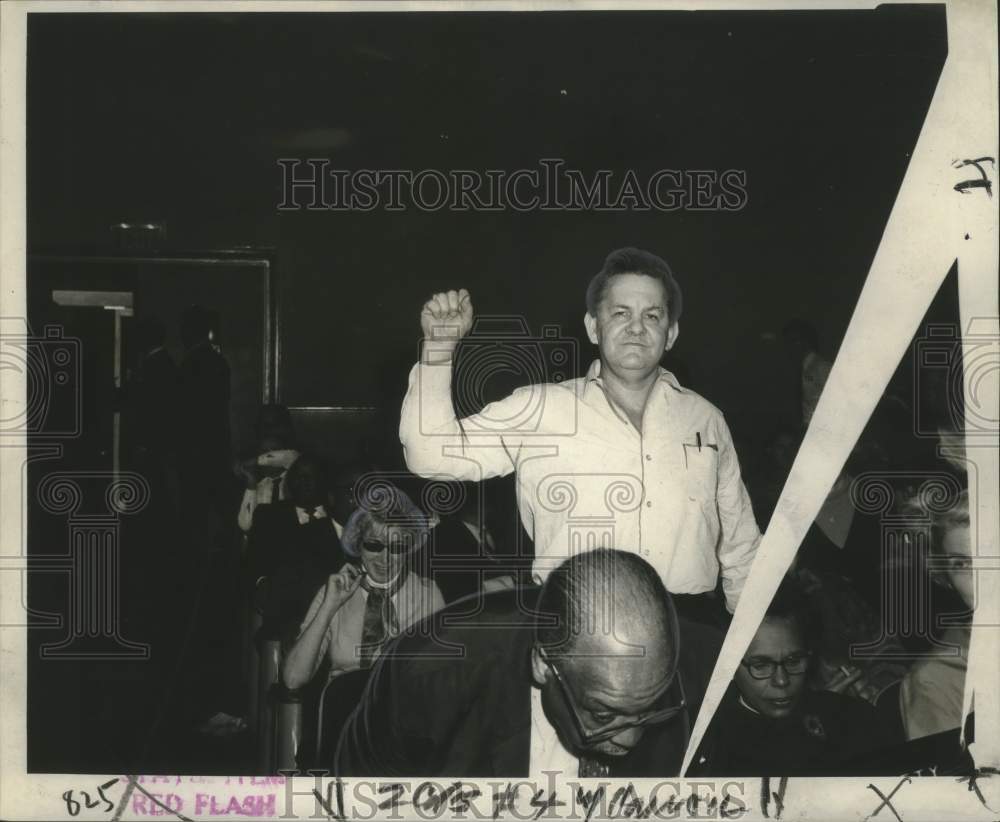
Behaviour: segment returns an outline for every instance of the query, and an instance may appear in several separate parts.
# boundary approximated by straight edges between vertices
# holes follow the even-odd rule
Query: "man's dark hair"
[[[680,319],[683,304],[682,293],[669,265],[660,257],[647,251],[632,247],[625,247],[613,251],[607,256],[601,269],[592,279],[586,292],[586,304],[588,313],[596,318],[599,306],[605,295],[611,278],[618,275],[629,274],[638,274],[647,276],[657,280],[663,285],[667,302],[667,312],[671,326]]]
[[[603,548],[576,554],[559,565],[545,581],[538,603],[539,615],[535,639],[551,659],[572,656],[578,637],[585,633],[600,633],[635,636],[634,628],[640,626],[645,637],[660,637],[675,653],[678,633],[677,619],[670,596],[654,568],[635,553]]]

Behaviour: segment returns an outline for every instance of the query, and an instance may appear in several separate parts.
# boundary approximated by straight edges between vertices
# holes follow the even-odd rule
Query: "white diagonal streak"
[[[974,174],[957,173],[951,162],[971,156],[996,155],[996,7],[989,3],[972,0],[948,3],[949,52],[911,160],[833,368],[757,554],[692,733],[682,772],[686,772],[694,753],[783,576],[914,335],[956,257],[974,263],[962,278],[981,295],[991,288],[994,315],[997,295],[996,234],[996,191],[990,200],[981,188],[962,195],[954,190],[955,181]],[[991,646],[978,629],[973,635],[971,688],[976,681],[990,684],[976,704],[980,743],[974,751],[978,766],[998,766],[996,654],[986,663]],[[1000,606],[1000,574],[983,574],[988,580],[994,610]],[[991,510],[996,513],[996,483],[994,479]],[[993,450],[991,466],[995,472],[997,454]],[[983,250],[992,238],[992,252]]]

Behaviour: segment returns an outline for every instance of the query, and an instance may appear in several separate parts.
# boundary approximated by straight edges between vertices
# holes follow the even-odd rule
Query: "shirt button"
[[[646,454],[646,457],[645,457],[647,461],[651,461],[652,459],[652,455],[650,454]]]
[[[647,507],[651,507],[652,505],[652,501],[647,501],[646,503]]]

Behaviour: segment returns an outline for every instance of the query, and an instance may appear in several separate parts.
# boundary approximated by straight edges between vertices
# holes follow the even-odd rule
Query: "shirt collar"
[[[586,374],[585,379],[586,383],[595,382],[602,384],[603,382],[601,374],[602,366],[600,358],[593,360]],[[679,382],[673,373],[659,366],[657,381],[664,382],[677,390],[683,390]]]
[[[407,570],[404,566],[392,581],[382,583],[376,582],[369,574],[365,574],[362,578],[360,587],[364,589],[368,594],[374,591],[380,591],[391,597],[395,595],[401,588],[407,577]]]

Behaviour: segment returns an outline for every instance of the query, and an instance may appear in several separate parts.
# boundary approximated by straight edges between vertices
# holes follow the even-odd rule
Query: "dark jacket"
[[[531,733],[531,696],[530,653],[534,638],[533,607],[540,589],[531,586],[486,595],[482,612],[458,617],[454,608],[446,608],[416,626],[389,646],[374,670],[364,700],[345,726],[333,766],[337,775],[427,776],[444,775],[467,778],[528,776]],[[612,765],[613,776],[677,776],[687,742],[687,731],[693,725],[721,645],[721,637],[714,629],[681,620],[681,674],[689,712],[661,725],[648,727],[638,747]]]
[[[739,702],[737,688],[731,685],[708,731],[712,750],[703,745],[702,752],[708,754],[702,770],[711,775],[744,776],[828,776],[857,775],[849,763],[863,754],[901,741],[899,735],[871,705],[857,698],[826,691],[806,691],[796,712],[787,718],[773,719],[753,712]]]
[[[339,570],[345,562],[345,556],[331,519],[327,517],[300,525],[293,502],[284,501],[258,506],[254,512],[253,523],[247,540],[247,568],[250,585],[257,589],[257,603],[263,614],[262,636],[267,639],[291,640],[296,637],[309,606],[318,589],[325,584],[330,574]]]

